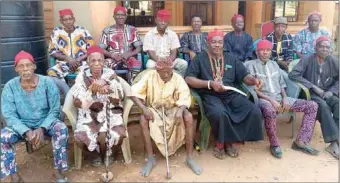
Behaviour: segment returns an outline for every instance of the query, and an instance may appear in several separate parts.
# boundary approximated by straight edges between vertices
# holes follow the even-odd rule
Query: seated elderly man
[[[318,111],[317,118],[321,125],[324,141],[331,144],[325,150],[338,159],[339,157],[339,83],[339,60],[330,54],[331,46],[331,42],[327,36],[320,36],[316,41],[315,54],[304,57],[300,61],[289,74],[289,78],[293,80],[301,83],[309,89],[311,94],[311,100],[315,101],[318,105]]]
[[[209,32],[207,39],[208,41],[208,50],[197,55],[188,68],[185,79],[189,86],[196,89],[201,97],[206,116],[210,122],[212,128],[212,132],[216,141],[216,146],[212,154],[217,158],[224,159],[226,153],[232,157],[238,157],[238,150],[233,146],[233,143],[248,141],[255,141],[263,139],[262,124],[262,117],[260,109],[255,106],[247,97],[233,90],[228,90],[223,86],[235,87],[243,82],[249,85],[260,85],[259,81],[248,73],[242,62],[239,61],[228,53],[223,53],[223,32],[216,30]]]
[[[107,153],[111,154],[111,149],[113,145],[119,145],[125,137],[125,128],[122,117],[123,108],[121,102],[124,96],[123,89],[114,71],[108,68],[104,68],[104,50],[96,46],[93,46],[88,49],[88,63],[89,67],[79,74],[76,79],[74,93],[71,94],[74,96],[74,105],[79,108],[78,115],[74,137],[76,142],[79,147],[83,148],[86,146],[89,151],[97,151],[98,155],[92,162],[92,166],[99,166],[104,162],[106,154]],[[109,164],[114,163],[111,155],[108,161]],[[109,151],[107,152],[107,143],[109,146]]]
[[[54,166],[55,170],[53,174],[56,182],[66,182],[67,178],[63,175],[63,171],[68,170],[67,154],[68,134],[68,130],[65,124],[59,120],[60,108],[60,101],[59,90],[53,81],[48,77],[40,75],[34,73],[36,66],[32,54],[22,51],[15,56],[15,70],[19,76],[12,79],[6,83],[2,92],[1,103],[2,114],[8,126],[1,130],[1,179],[11,175],[11,182],[24,182],[18,171],[18,166],[15,159],[16,154],[14,144],[21,139],[25,139],[33,145],[33,148],[38,148],[44,140],[44,136],[50,136],[52,139],[52,144],[54,159]]]
[[[184,59],[177,58],[177,49],[180,48],[180,43],[177,34],[168,27],[169,22],[171,18],[171,13],[167,10],[159,10],[156,17],[155,21],[156,23],[156,27],[152,29],[145,35],[143,43],[143,50],[147,52],[150,58],[147,62],[146,68],[155,68],[156,63],[160,61],[164,61],[169,59],[175,64],[174,69],[183,76],[185,74],[188,64]]]
[[[273,45],[272,51],[270,59],[278,63],[279,67],[287,72],[289,64],[293,61],[293,53],[294,55],[293,48],[293,43],[292,36],[288,33],[286,31],[288,23],[287,22],[287,18],[285,17],[278,17],[273,21],[274,23],[274,31],[266,36],[266,39],[272,43]]]
[[[166,61],[160,61],[156,63],[156,70],[149,71],[143,76],[139,82],[132,86],[133,91],[137,92],[137,97],[144,100],[145,104],[141,108],[143,112],[140,119],[140,123],[144,139],[145,149],[147,150],[148,160],[140,172],[142,176],[148,176],[156,163],[153,153],[150,136],[153,139],[162,155],[165,155],[165,149],[163,129],[164,123],[166,127],[167,148],[169,156],[173,154],[185,143],[186,145],[187,157],[185,163],[197,176],[203,172],[193,159],[193,147],[194,133],[196,128],[196,124],[191,113],[188,110],[191,104],[191,97],[189,88],[182,77],[178,74],[173,72],[173,63],[170,59]]]
[[[248,60],[252,60],[253,56],[253,40],[251,36],[247,32],[243,31],[244,27],[244,18],[243,16],[235,13],[231,20],[232,26],[234,29],[234,31],[227,33],[224,37],[224,51],[228,52],[229,54],[233,56],[238,60],[243,62]]]
[[[94,40],[88,30],[81,26],[75,25],[75,18],[72,10],[68,9],[64,9],[59,11],[60,21],[62,25],[54,28],[51,34],[51,38],[48,50],[49,54],[57,59],[57,64],[54,66],[48,69],[47,73],[53,80],[64,95],[68,94],[69,88],[64,78],[67,75],[71,72],[79,72],[79,66],[83,65],[83,61],[85,61],[87,56],[86,53],[87,48],[94,44]]]
[[[296,52],[299,58],[302,58],[311,54],[315,54],[315,42],[318,37],[322,36],[326,36],[330,39],[332,38],[331,37],[330,33],[326,30],[322,28],[320,28],[320,24],[322,20],[322,15],[318,12],[313,12],[308,15],[307,19],[308,27],[305,28],[298,32],[294,37],[294,49]]]
[[[247,68],[253,76],[257,77],[262,83],[262,87],[256,89],[256,92],[259,98],[260,108],[263,114],[264,118],[266,131],[270,142],[270,150],[272,155],[277,158],[282,158],[282,153],[276,133],[276,118],[278,113],[291,111],[296,112],[303,112],[303,117],[301,127],[296,139],[292,145],[293,150],[298,150],[311,155],[317,155],[318,151],[307,145],[311,140],[313,133],[317,111],[317,104],[314,102],[287,97],[285,90],[286,84],[277,63],[271,60],[270,57],[272,50],[272,43],[267,40],[261,40],[257,45],[257,53],[258,59],[247,62]]]
[[[106,58],[105,63],[106,66],[114,70],[119,70],[126,69],[129,73],[127,77],[127,81],[131,83],[134,76],[139,73],[141,67],[141,63],[134,57],[141,52],[142,41],[141,41],[136,27],[129,25],[125,24],[127,17],[127,10],[123,7],[119,6],[114,9],[114,17],[116,24],[110,26],[105,28],[104,29],[101,37],[99,46],[105,50],[104,54]]]
[[[192,31],[188,32],[185,32],[180,39],[181,47],[178,51],[189,54],[190,60],[194,60],[192,59],[196,56],[195,55],[207,49],[207,39],[206,41],[207,36],[207,32],[201,32],[202,20],[200,15],[193,15],[191,21]]]

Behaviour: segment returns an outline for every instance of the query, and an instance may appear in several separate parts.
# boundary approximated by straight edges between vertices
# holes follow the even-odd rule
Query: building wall
[[[44,17],[45,27],[45,34],[46,40],[49,40],[50,35],[52,30],[54,27],[53,20],[54,22],[53,14],[54,16],[53,9],[53,2],[49,1],[51,2],[43,2]]]

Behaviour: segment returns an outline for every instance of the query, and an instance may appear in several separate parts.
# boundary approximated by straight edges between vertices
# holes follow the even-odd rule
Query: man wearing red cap
[[[243,62],[247,60],[252,60],[253,56],[253,40],[251,36],[247,33],[243,31],[244,27],[244,18],[243,16],[235,13],[231,20],[232,25],[234,29],[234,31],[227,33],[224,37],[224,50],[232,55],[237,59]]]
[[[182,76],[173,72],[173,63],[171,60],[156,62],[156,70],[150,70],[142,77],[140,81],[132,86],[133,91],[137,92],[137,97],[146,102],[141,108],[143,112],[140,119],[140,123],[144,140],[145,148],[148,154],[148,158],[140,173],[143,176],[148,176],[153,168],[156,164],[156,160],[153,153],[151,139],[152,138],[157,146],[162,155],[165,155],[165,149],[163,131],[163,122],[162,118],[165,117],[166,127],[166,133],[168,153],[169,156],[174,154],[183,144],[186,144],[187,158],[185,162],[186,164],[195,174],[200,175],[202,172],[201,168],[197,165],[193,159],[193,142],[195,134],[196,123],[193,119],[192,115],[188,110],[191,104],[191,98],[190,91]],[[162,116],[162,108],[164,108],[164,112],[167,116]]]
[[[317,118],[320,123],[325,143],[331,143],[325,150],[336,158],[339,158],[339,84],[339,60],[335,57],[331,55],[331,42],[328,36],[320,36],[316,41],[315,52],[317,53],[302,58],[289,74],[289,78],[293,80],[301,83],[310,90],[311,96],[311,100],[315,101],[318,105],[318,113]]]
[[[264,117],[265,125],[266,130],[270,144],[270,151],[273,156],[277,158],[282,158],[282,151],[280,147],[276,133],[276,118],[279,113],[292,111],[293,112],[303,112],[303,117],[301,127],[296,139],[292,145],[293,149],[312,155],[318,155],[319,151],[307,145],[313,136],[313,132],[318,105],[315,102],[287,97],[285,90],[287,86],[282,75],[287,73],[280,69],[278,64],[274,61],[270,60],[273,44],[267,40],[262,40],[258,42],[256,51],[258,59],[247,62],[247,68],[250,73],[262,82],[262,86],[256,89],[256,92],[259,98],[259,106]]]
[[[188,64],[184,59],[177,58],[177,49],[180,48],[180,43],[177,34],[168,27],[169,22],[171,18],[171,13],[167,10],[159,10],[156,17],[155,21],[157,26],[151,30],[145,35],[143,43],[143,50],[147,52],[150,58],[147,62],[146,67],[150,69],[155,68],[156,62],[160,61],[164,61],[170,59],[173,63],[175,71],[176,71],[184,77]]]
[[[305,28],[298,32],[294,37],[294,48],[299,58],[302,58],[308,55],[316,53],[315,52],[315,40],[319,37],[323,35],[327,36],[330,40],[332,38],[331,37],[330,33],[326,30],[322,28],[320,28],[320,24],[322,20],[322,15],[318,12],[312,12],[307,16],[307,20],[306,22],[309,26]]]
[[[40,75],[34,73],[36,66],[32,55],[24,51],[20,51],[15,57],[15,70],[19,76],[12,79],[6,83],[2,91],[1,104],[2,114],[8,127],[1,129],[1,179],[11,175],[11,182],[24,182],[18,171],[18,166],[15,159],[15,151],[14,144],[23,139],[25,139],[33,145],[33,149],[37,149],[40,145],[44,143],[44,136],[50,136],[52,140],[52,144],[54,159],[54,177],[57,182],[66,182],[66,178],[62,172],[68,169],[67,154],[68,134],[68,130],[65,124],[60,119],[60,101],[59,90],[52,80],[48,77]]]
[[[54,28],[51,34],[51,38],[48,51],[50,56],[57,58],[57,64],[49,69],[47,72],[48,75],[52,77],[54,81],[57,85],[60,90],[66,95],[69,89],[69,87],[65,81],[64,77],[71,72],[76,72],[79,66],[83,65],[83,63],[86,59],[86,51],[94,42],[92,37],[88,30],[81,26],[75,25],[75,18],[71,9],[64,9],[59,11],[60,20],[61,26]]]
[[[114,9],[114,17],[116,24],[110,26],[105,28],[102,33],[99,46],[105,50],[104,53],[106,59],[105,61],[105,65],[114,70],[120,70],[125,69],[129,70],[128,78],[124,78],[131,84],[134,76],[138,74],[141,67],[140,61],[136,59],[136,55],[141,52],[142,43],[139,36],[136,28],[130,25],[125,24],[127,17],[127,13],[124,7],[119,6]]]
[[[238,157],[238,150],[232,144],[244,141],[254,141],[263,139],[262,124],[262,118],[261,111],[243,95],[233,90],[226,90],[224,86],[237,87],[243,82],[249,85],[260,85],[259,81],[248,73],[242,62],[239,61],[228,53],[223,52],[223,32],[217,30],[213,30],[207,35],[208,43],[208,50],[197,55],[191,63],[186,74],[185,80],[191,88],[195,88],[201,97],[206,116],[210,122],[212,128],[212,132],[216,141],[216,146],[213,151],[213,155],[217,158],[221,159],[225,159],[225,153],[232,157]]]

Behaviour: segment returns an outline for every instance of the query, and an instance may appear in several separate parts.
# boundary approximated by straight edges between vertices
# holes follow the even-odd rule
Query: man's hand
[[[82,107],[82,103],[80,99],[75,97],[73,97],[73,105],[77,108],[81,108]]]
[[[255,86],[256,86],[255,90],[257,91],[261,91],[261,90],[263,83],[261,80],[257,79],[256,80]]]
[[[111,58],[115,61],[122,61],[123,58],[121,54],[119,53],[111,53]]]
[[[180,108],[179,108],[176,113],[175,116],[175,125],[180,125],[183,121],[183,115],[184,109]]]
[[[283,111],[283,109],[280,103],[275,100],[271,100],[270,102],[277,112],[278,113],[282,113]]]
[[[283,112],[289,112],[290,111],[290,107],[292,106],[290,106],[286,97],[285,96],[282,100],[282,104]]]
[[[30,131],[25,132],[25,136],[27,137],[27,141],[28,141],[33,144],[34,141],[36,137],[36,135],[32,130],[28,130]]]
[[[192,51],[189,51],[189,54],[190,60],[193,60],[196,55],[196,53]]]
[[[66,61],[68,62],[69,67],[72,72],[76,71],[76,70],[80,65],[79,61],[78,63],[77,60],[71,57],[68,57]]]
[[[123,57],[121,58],[127,61],[131,56],[129,52],[126,52],[121,55]]]
[[[333,96],[333,93],[329,91],[328,91],[324,93],[323,98],[326,99],[331,98],[329,97]]]
[[[312,88],[315,93],[321,97],[323,97],[325,93],[322,89],[314,85],[313,86]]]
[[[288,67],[289,63],[285,61],[278,61],[279,66],[280,65],[287,70],[288,70]]]
[[[216,92],[223,92],[227,90],[223,89],[222,84],[222,82],[218,81],[211,81],[210,84],[211,88]]]
[[[94,93],[98,93],[104,85],[107,85],[107,82],[105,80],[99,79],[101,80],[96,80],[92,83],[91,88],[92,92]]]
[[[33,140],[33,144],[35,147],[36,149],[40,144],[40,143],[44,141],[44,130],[43,128],[40,128],[36,129],[32,132],[35,133],[36,137],[34,141]]]
[[[143,107],[143,114],[146,120],[151,121],[153,121],[153,114],[149,109],[145,107],[144,109]]]

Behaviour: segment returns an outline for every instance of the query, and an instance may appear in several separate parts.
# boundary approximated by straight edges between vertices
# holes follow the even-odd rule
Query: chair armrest
[[[311,100],[310,92],[309,89],[300,83],[296,83],[297,85],[297,87],[298,85],[300,89],[299,98],[303,98],[307,100]]]
[[[48,63],[49,67],[51,67],[55,65],[56,65],[56,58],[52,56],[49,56],[48,59]]]
[[[76,126],[78,110],[73,104],[73,96],[72,94],[75,87],[73,85],[69,91],[66,96],[64,104],[62,111],[63,109],[63,111],[66,115],[69,120],[73,130],[77,129],[76,128]]]

